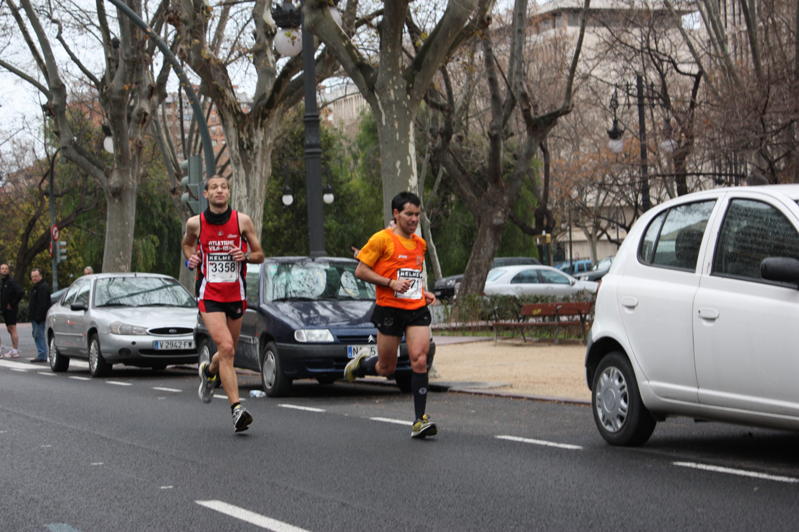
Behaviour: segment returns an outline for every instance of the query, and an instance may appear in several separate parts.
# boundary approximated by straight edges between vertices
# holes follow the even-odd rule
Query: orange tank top
[[[390,229],[386,229],[393,242],[393,252],[390,258],[380,260],[374,265],[373,270],[380,275],[393,280],[411,279],[412,283],[410,288],[404,293],[396,292],[387,286],[376,286],[376,303],[382,306],[413,310],[420,308],[426,305],[423,288],[423,270],[425,243],[421,238],[414,234],[410,235],[417,246],[409,251],[403,244],[397,235]]]

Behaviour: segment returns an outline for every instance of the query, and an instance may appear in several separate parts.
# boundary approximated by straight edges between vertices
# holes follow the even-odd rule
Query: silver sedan
[[[598,286],[596,282],[578,280],[571,276],[557,269],[547,266],[537,265],[514,266],[498,267],[489,271],[484,289],[485,295],[504,295],[525,296],[529,295],[552,296],[560,296],[573,295],[583,292],[596,293]]]
[[[113,364],[117,363],[161,369],[171,364],[197,363],[197,354],[192,332],[198,316],[195,298],[173,278],[166,275],[143,273],[110,273],[89,275],[78,278],[48,311],[46,325],[49,365],[53,372],[67,371],[71,358],[88,359],[90,375],[97,377],[109,373]]]

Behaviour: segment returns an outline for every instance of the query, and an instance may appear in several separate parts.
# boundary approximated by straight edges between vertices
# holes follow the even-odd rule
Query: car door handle
[[[720,314],[718,310],[713,308],[701,308],[698,310],[698,314],[701,319],[712,321],[716,320]]]
[[[625,307],[630,309],[634,309],[636,308],[638,304],[638,300],[636,297],[630,296],[623,296],[621,299],[621,304]]]

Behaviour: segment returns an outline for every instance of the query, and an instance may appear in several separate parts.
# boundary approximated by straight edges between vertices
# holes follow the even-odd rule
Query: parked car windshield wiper
[[[110,303],[100,304],[102,305],[96,305],[96,308],[107,307],[129,307],[133,305],[122,303],[116,302],[112,303],[108,302]]]
[[[277,298],[276,298],[271,301],[275,302],[296,301],[315,301],[318,299],[314,298],[297,296],[287,296],[289,297]]]

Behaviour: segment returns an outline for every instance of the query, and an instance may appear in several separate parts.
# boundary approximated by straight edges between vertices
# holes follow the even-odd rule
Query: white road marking
[[[691,462],[673,462],[673,466],[684,467],[713,472],[729,474],[772,481],[788,483],[799,483],[799,478],[768,474],[745,470],[711,465]]]
[[[130,386],[133,384],[132,383],[120,381],[117,381],[107,380],[106,383],[109,384],[121,386]]]
[[[229,399],[227,395],[217,394],[216,394],[212,397],[215,398],[227,400]],[[242,397],[240,397],[239,401],[242,403],[246,401],[246,399]]]
[[[13,368],[9,368],[12,370],[10,371],[26,373],[28,372],[28,369]]]
[[[93,462],[89,464],[91,465],[89,466],[100,466],[105,464],[102,462]]]
[[[308,407],[299,405],[285,404],[280,404],[277,406],[285,408],[311,412],[325,412],[326,410],[318,408],[312,407]]]
[[[163,490],[169,489],[173,489],[175,487],[172,485],[164,485],[166,486],[161,486],[160,489]]]
[[[56,374],[51,372],[45,371],[37,371],[37,374],[47,376],[53,377],[57,375]]]
[[[77,380],[88,381],[92,379],[88,377],[78,376],[70,376],[68,378]]]
[[[579,445],[560,443],[543,440],[532,439],[506,435],[498,435],[494,438],[505,440],[537,445],[554,447],[571,450],[580,450],[584,448]]]
[[[209,500],[205,501],[197,500],[197,504],[262,528],[276,532],[306,532],[305,529],[300,528],[278,520],[252,512],[248,510],[217,500]]]
[[[375,421],[396,424],[408,426],[412,426],[414,422],[408,422],[408,421],[389,418],[377,417],[371,417],[368,419]]]
[[[183,391],[180,389],[164,387],[153,387],[152,389],[160,391],[178,393]]]
[[[9,368],[10,369],[16,368],[25,370],[32,369],[31,365],[26,363],[11,361],[13,360],[0,360],[0,366]]]

